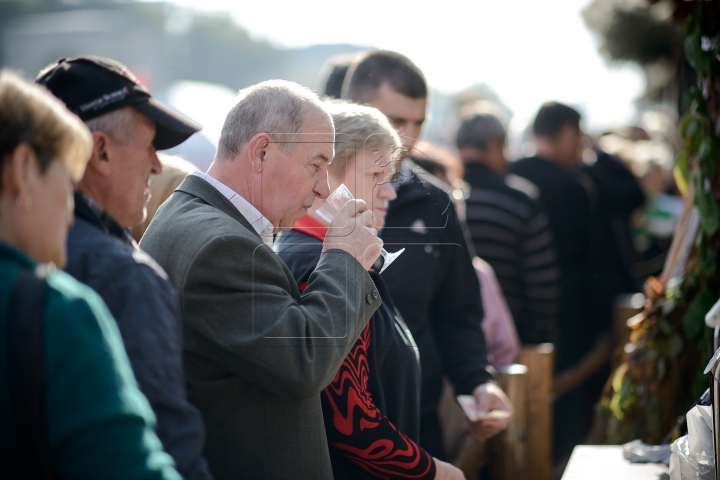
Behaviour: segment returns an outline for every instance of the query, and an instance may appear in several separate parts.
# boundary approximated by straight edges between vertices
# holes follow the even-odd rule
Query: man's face
[[[275,226],[275,232],[292,229],[296,221],[307,213],[316,197],[324,200],[329,195],[328,174],[328,165],[334,155],[334,129],[328,118],[317,111],[311,111],[306,114],[301,141],[295,145],[289,154],[282,152],[279,143],[271,144],[268,148],[263,164],[261,183],[261,194],[262,204],[260,210]]]
[[[155,123],[147,116],[133,109],[135,120],[132,129],[132,135],[127,143],[118,142],[110,137],[108,148],[112,170],[110,174],[112,194],[105,206],[106,211],[124,228],[138,224],[145,219],[147,212],[146,206],[150,197],[149,182],[150,174],[161,174],[162,168],[152,142],[155,136]]]
[[[561,129],[556,139],[556,145],[557,155],[562,162],[570,168],[574,167],[581,162],[582,154],[582,139],[583,135],[581,130],[576,126],[570,124],[566,124]]]
[[[386,83],[382,83],[378,89],[373,100],[368,103],[386,115],[393,126],[398,132],[405,147],[410,148],[415,144],[420,135],[423,123],[425,122],[427,98],[412,98],[404,95],[395,90]]]
[[[483,153],[485,161],[484,162],[488,167],[496,173],[501,174],[505,173],[507,171],[508,163],[504,156],[504,143],[496,139],[490,139],[487,143]]]

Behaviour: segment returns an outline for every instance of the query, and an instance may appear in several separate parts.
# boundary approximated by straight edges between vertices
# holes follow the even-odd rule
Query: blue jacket
[[[157,418],[157,433],[166,451],[174,458],[178,471],[186,479],[212,479],[202,453],[204,446],[204,426],[199,411],[187,401],[182,362],[182,333],[177,299],[163,269],[131,239],[127,231],[121,228],[115,221],[80,194],[75,194],[75,222],[68,236],[68,259],[67,272],[96,291],[105,302],[117,323],[134,373],[141,390],[148,399]]]

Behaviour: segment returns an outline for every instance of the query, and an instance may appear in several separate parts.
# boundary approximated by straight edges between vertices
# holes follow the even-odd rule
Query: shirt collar
[[[263,214],[242,196],[220,181],[200,171],[195,171],[191,174],[201,178],[215,188],[232,203],[251,225],[267,246],[272,247],[274,226]]]

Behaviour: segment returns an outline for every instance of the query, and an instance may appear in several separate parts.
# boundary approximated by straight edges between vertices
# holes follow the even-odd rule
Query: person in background
[[[593,311],[592,296],[596,291],[596,276],[592,268],[592,211],[589,195],[581,180],[582,131],[580,127],[581,115],[574,109],[558,102],[548,102],[539,109],[533,123],[537,152],[535,156],[518,160],[510,165],[510,171],[529,180],[538,188],[549,219],[557,250],[560,270],[562,294],[557,320],[558,333],[555,354],[555,372],[561,372],[577,364],[593,347],[598,337],[609,330],[610,324],[599,325]],[[555,456],[558,463],[568,458],[575,445],[581,442],[590,427],[593,409],[600,392],[594,392],[588,382],[556,400],[554,407]]]
[[[115,323],[103,302],[95,292],[54,267],[62,268],[66,261],[66,235],[73,218],[72,184],[81,178],[92,148],[92,138],[82,123],[44,89],[28,84],[8,71],[0,71],[0,413],[0,459],[5,478],[142,479],[180,480],[172,459],[164,450],[153,429],[155,419],[147,401],[137,387]]]
[[[225,120],[214,161],[207,173],[193,172],[158,211],[140,243],[165,268],[181,300],[185,330],[185,361],[190,400],[203,412],[208,432],[207,456],[213,473],[220,479],[252,478],[285,479],[333,478],[321,407],[321,396],[382,300],[367,271],[380,254],[383,242],[376,236],[374,214],[361,199],[348,202],[339,212],[333,232],[325,237],[320,258],[303,293],[286,265],[272,249],[273,234],[292,228],[318,198],[329,196],[327,168],[334,154],[334,126],[325,106],[313,92],[292,82],[272,80],[242,90]]]
[[[560,271],[552,231],[540,202],[539,189],[523,178],[508,172],[509,164],[504,155],[506,140],[505,128],[494,115],[475,113],[462,118],[456,137],[456,146],[465,167],[464,179],[470,187],[466,200],[466,220],[469,233],[478,256],[490,264],[495,272],[514,319],[517,331],[523,344],[554,343],[557,337],[557,316],[560,299]]]
[[[600,323],[612,323],[614,300],[619,294],[640,292],[643,287],[632,277],[631,266],[635,256],[631,230],[631,217],[645,202],[645,195],[636,177],[618,158],[600,149],[598,145],[594,145],[589,151],[594,154],[594,161],[588,164],[584,163],[580,169],[589,181],[591,203],[594,213],[593,235],[594,245],[593,267],[597,274],[597,291],[593,298],[596,303],[595,313],[599,318]]]
[[[348,70],[355,56],[354,54],[341,54],[330,57],[321,68],[319,76],[318,89],[319,94],[330,99],[340,99],[343,83]]]
[[[134,239],[139,242],[161,204],[167,200],[173,192],[182,182],[186,176],[199,169],[194,165],[181,157],[159,153],[158,158],[162,166],[162,171],[158,174],[151,175],[149,184],[150,188],[150,196],[146,208],[147,212],[146,217],[142,222],[131,227],[130,230]]]
[[[149,191],[149,175],[161,173],[162,168],[155,150],[170,148],[182,142],[202,127],[157,102],[124,65],[97,56],[61,60],[43,70],[35,81],[46,87],[86,124],[92,133],[93,147],[88,165],[75,191],[75,222],[68,236],[68,257],[67,272],[99,293],[115,319],[122,335],[126,351],[141,389],[149,401],[158,420],[158,434],[167,452],[173,456],[179,471],[186,479],[207,479],[211,477],[203,455],[204,429],[201,415],[186,399],[182,358],[182,336],[177,300],[165,273],[152,258],[140,249],[127,229],[145,219]]]
[[[338,371],[332,383],[322,392],[322,406],[334,478],[412,478],[423,479],[446,478],[464,478],[458,469],[432,457],[419,446],[420,368],[419,354],[412,335],[396,309],[380,274],[371,269],[370,275],[380,294],[382,304],[372,317]],[[391,183],[402,153],[400,140],[385,116],[374,108],[341,103],[327,106],[333,118],[338,143],[335,156],[327,171],[331,191],[345,184],[356,199],[364,200],[375,214],[376,228],[381,231],[389,202],[397,197]],[[293,230],[281,234],[274,246],[280,257],[288,266],[302,291],[306,286],[318,262],[329,223],[316,215],[315,210],[323,203],[317,200],[306,216],[297,221]],[[372,450],[378,444],[386,445],[379,453]],[[356,408],[357,399],[361,399],[362,407]]]
[[[482,258],[474,256],[472,262],[479,281],[484,314],[481,325],[486,340],[490,364],[495,368],[508,366],[514,363],[520,352],[520,342],[513,318],[492,266]],[[411,159],[428,173],[444,182],[447,186],[448,191],[452,190],[452,195],[458,212],[465,212],[465,185],[461,179],[464,173],[463,163],[449,151],[426,141],[419,141],[414,148]]]
[[[435,458],[445,459],[437,410],[442,390],[442,375],[446,374],[453,384],[458,395],[474,395],[480,411],[511,410],[509,400],[495,382],[489,362],[481,322],[483,311],[479,286],[460,224],[452,202],[445,191],[413,173],[414,164],[407,159],[401,168],[402,178],[397,187],[397,198],[389,206],[383,235],[388,251],[406,250],[383,275],[395,304],[413,334],[420,351],[422,378],[420,444]],[[384,113],[398,132],[405,147],[411,149],[419,137],[426,115],[428,88],[423,74],[408,58],[393,52],[374,50],[360,55],[354,59],[343,84],[343,98],[353,102],[372,106]],[[470,431],[477,440],[483,441],[506,428],[507,420],[486,419],[472,422]]]

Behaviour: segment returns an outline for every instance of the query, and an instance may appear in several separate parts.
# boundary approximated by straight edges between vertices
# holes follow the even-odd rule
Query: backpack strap
[[[25,269],[21,270],[16,279],[11,297],[8,327],[10,379],[12,397],[18,421],[17,429],[26,444],[32,450],[39,472],[37,478],[51,479],[55,477],[48,458],[45,391],[44,344],[43,312],[47,289],[46,272],[40,268],[35,270]]]

